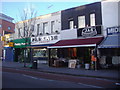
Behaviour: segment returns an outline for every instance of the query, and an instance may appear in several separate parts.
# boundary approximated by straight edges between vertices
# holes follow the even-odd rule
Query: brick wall
[[[0,19],[0,23],[2,26],[2,28],[0,28],[0,34],[2,30],[9,32],[14,33],[15,24],[7,21],[3,20]],[[9,31],[8,27],[12,27],[11,28]]]
[[[14,32],[15,27],[15,24],[11,22],[9,22],[5,20],[0,19],[0,25],[1,23],[2,27],[0,27],[0,34],[2,35],[3,30],[9,33],[14,33],[15,31]],[[1,35],[0,37],[0,58],[2,55],[3,43],[1,40]],[[9,30],[8,27],[12,28]]]

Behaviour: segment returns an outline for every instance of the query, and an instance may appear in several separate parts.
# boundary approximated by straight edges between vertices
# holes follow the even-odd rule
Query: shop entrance
[[[30,56],[30,50],[29,49],[21,48],[15,48],[14,53],[14,61],[17,62],[25,62],[23,61],[27,62],[30,62],[29,58]]]

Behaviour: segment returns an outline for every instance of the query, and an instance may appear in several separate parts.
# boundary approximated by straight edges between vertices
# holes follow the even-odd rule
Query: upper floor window
[[[11,28],[12,27],[8,26],[8,30],[11,30]]]
[[[85,16],[78,16],[78,28],[81,28],[85,27]]]
[[[39,35],[40,24],[37,24],[37,35]]]
[[[34,25],[31,25],[31,30],[34,31]]]
[[[55,21],[51,21],[51,33],[55,32]]]
[[[75,21],[71,20],[69,22],[69,28],[72,29],[74,28],[74,22]]]
[[[19,27],[18,29],[18,36],[20,39],[21,36],[21,32],[20,34],[21,29]]]
[[[48,22],[44,22],[46,23],[43,23],[43,33],[48,33]]]
[[[95,26],[95,14],[93,13],[91,14],[90,15],[90,26]]]
[[[2,27],[1,23],[0,25],[0,29]]]
[[[24,38],[25,37],[28,36],[27,26],[24,26],[23,33]]]

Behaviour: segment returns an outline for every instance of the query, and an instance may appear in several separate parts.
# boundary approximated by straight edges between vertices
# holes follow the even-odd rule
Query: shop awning
[[[103,39],[103,37],[99,37],[95,38],[90,38],[82,39],[78,39],[64,40],[58,41],[57,43],[47,48],[62,48],[75,47],[88,47],[95,46],[99,44],[100,44],[100,43]]]
[[[97,47],[100,48],[120,48],[120,35],[111,35],[107,37],[103,40],[103,42]]]
[[[23,38],[21,39],[17,39],[13,40],[14,46],[14,48],[25,48],[29,46],[30,46],[30,38]]]

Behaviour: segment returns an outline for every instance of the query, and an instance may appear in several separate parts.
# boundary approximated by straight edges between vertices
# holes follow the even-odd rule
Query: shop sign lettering
[[[89,27],[82,29],[82,36],[85,37],[91,37],[97,35],[97,31],[95,27]]]
[[[16,43],[13,45],[17,46],[26,45],[26,43]]]
[[[107,28],[107,34],[109,35],[116,34],[120,33],[120,26],[118,27],[111,27]]]
[[[41,36],[35,37],[31,37],[31,44],[46,44],[44,43],[48,44],[46,43],[52,43],[52,41],[56,41],[60,40],[60,36],[58,35],[50,35],[48,36]]]

